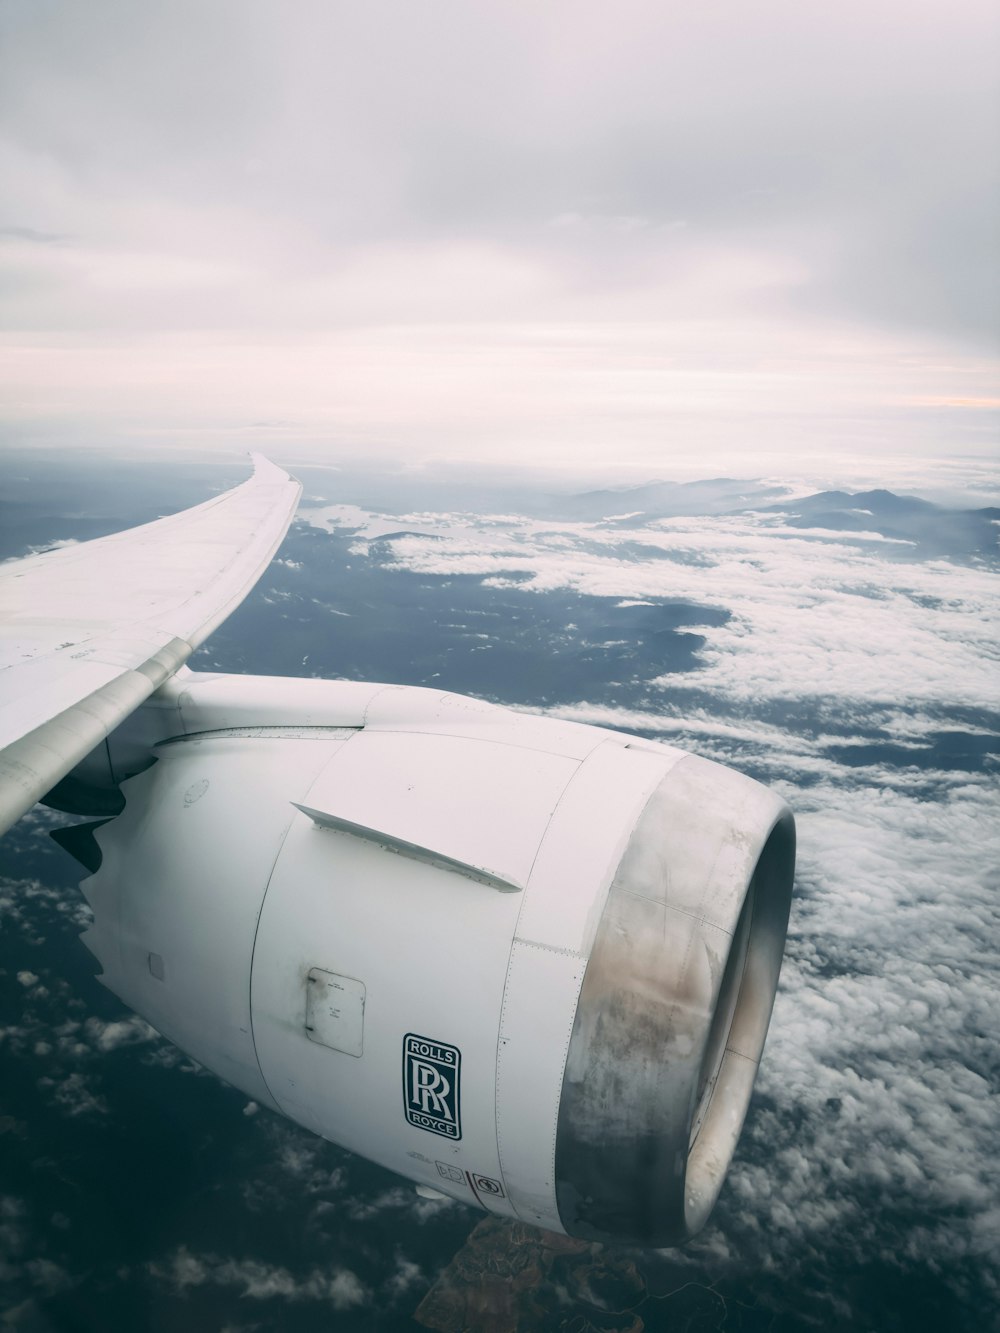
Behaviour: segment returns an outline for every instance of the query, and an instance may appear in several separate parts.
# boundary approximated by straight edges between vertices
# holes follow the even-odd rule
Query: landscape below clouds
[[[588,1280],[562,1281],[556,1260],[527,1296],[535,1327],[728,1329],[988,1327],[1000,1290],[1000,1058],[997,1051],[1000,696],[999,509],[941,507],[885,489],[818,491],[802,479],[716,480],[567,495],[404,486],[397,479],[301,468],[306,497],[280,554],[251,597],[192,660],[196,669],[383,679],[463,691],[515,706],[667,740],[737,767],[777,788],[797,813],[800,853],[790,935],[774,1017],[745,1133],[710,1226],[687,1250],[636,1256],[623,1298],[622,1256],[592,1254]],[[85,915],[71,864],[44,835],[65,817],[36,812],[4,842],[1,1012],[4,1310],[13,1327],[304,1329],[413,1327],[413,1313],[479,1219],[459,1208],[421,1202],[404,1183],[271,1117],[185,1060],[102,991],[75,936]],[[65,474],[6,488],[17,550],[150,518],[160,480],[177,507],[239,479],[239,468],[111,469],[105,511],[81,511],[69,462]],[[448,1307],[426,1300],[420,1319],[439,1322]]]

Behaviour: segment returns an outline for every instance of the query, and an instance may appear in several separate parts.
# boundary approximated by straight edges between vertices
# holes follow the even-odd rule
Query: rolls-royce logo
[[[457,1047],[408,1033],[403,1041],[403,1089],[406,1120],[417,1127],[457,1140],[461,1138],[460,1107],[460,1074],[461,1054]]]

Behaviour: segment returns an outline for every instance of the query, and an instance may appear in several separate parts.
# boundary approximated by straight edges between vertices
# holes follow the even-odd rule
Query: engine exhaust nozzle
[[[753,780],[696,756],[688,756],[671,770],[651,796],[628,843],[609,892],[583,982],[567,1056],[558,1121],[555,1163],[559,1215],[567,1233],[581,1238],[654,1247],[682,1244],[705,1224],[721,1188],[743,1124],[770,1018],[786,935],[794,867],[795,832],[792,814],[776,795]]]

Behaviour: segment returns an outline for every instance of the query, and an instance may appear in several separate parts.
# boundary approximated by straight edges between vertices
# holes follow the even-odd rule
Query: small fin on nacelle
[[[292,805],[313,820],[318,827],[346,833],[377,845],[387,850],[430,865],[453,872],[502,892],[521,892],[524,885],[508,877],[396,836],[389,832],[360,824],[292,801]]]

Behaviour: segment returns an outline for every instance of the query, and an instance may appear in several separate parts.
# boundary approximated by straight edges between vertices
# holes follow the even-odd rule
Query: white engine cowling
[[[83,887],[96,917],[86,937],[110,989],[190,1055],[254,1098],[316,1132],[429,1188],[507,1216],[584,1238],[658,1246],[681,1243],[704,1223],[718,1194],[743,1122],[771,1011],[786,931],[794,860],[793,818],[778,797],[751,779],[680,750],[614,732],[514,712],[436,691],[349,683],[187,675],[153,699],[162,736],[155,765],[125,784],[126,809],[97,833],[103,863]]]

